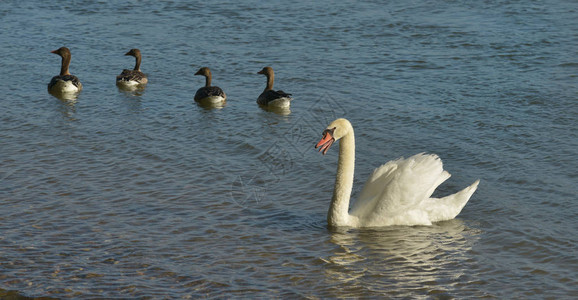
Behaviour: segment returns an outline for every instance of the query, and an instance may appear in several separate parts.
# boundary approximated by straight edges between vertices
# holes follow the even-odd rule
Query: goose
[[[58,49],[50,52],[58,55],[62,57],[60,75],[54,76],[48,85],[48,89],[50,93],[76,93],[82,91],[82,84],[76,76],[70,74],[69,69],[71,58],[71,54],[69,49],[65,47],[62,47]]]
[[[348,120],[341,118],[332,122],[323,132],[322,139],[315,145],[324,155],[335,141],[339,141],[339,153],[336,179],[332,198],[327,217],[328,227],[375,227],[395,225],[430,225],[434,222],[453,219],[459,214],[479,185],[479,179],[469,186],[454,194],[441,198],[431,198],[432,192],[451,175],[444,170],[440,158],[434,154],[419,153],[406,159],[402,158],[389,162],[375,169],[366,182],[358,198],[349,211],[350,197],[353,185],[355,152],[354,129]]]
[[[141,53],[139,49],[134,48],[125,53],[125,56],[131,56],[135,57],[136,62],[133,70],[125,69],[121,72],[121,74],[116,77],[116,81],[117,85],[127,87],[133,87],[139,85],[147,85],[148,81],[147,75],[143,73],[140,69],[141,62],[142,58]]]
[[[267,66],[256,74],[264,74],[267,78],[267,84],[264,90],[257,99],[257,103],[260,105],[275,107],[285,108],[290,106],[290,101],[292,100],[291,95],[280,90],[277,91],[273,90],[274,78],[274,72],[272,68]]]
[[[211,86],[212,75],[210,69],[207,67],[202,67],[193,75],[200,75],[205,76],[205,86],[198,89],[194,97],[195,101],[204,103],[215,104],[221,103],[226,101],[226,95],[222,89],[216,86]]]

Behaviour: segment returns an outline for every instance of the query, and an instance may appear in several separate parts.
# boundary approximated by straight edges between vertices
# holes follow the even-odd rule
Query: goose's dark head
[[[141,55],[141,53],[139,49],[133,48],[134,49],[130,49],[127,53],[124,54],[127,56],[140,57]]]
[[[274,73],[273,69],[271,67],[267,66],[268,67],[265,67],[260,71],[256,74],[262,74],[268,76],[273,75]]]
[[[69,49],[65,47],[62,47],[56,50],[51,51],[51,53],[57,54],[63,58],[70,58],[71,54]]]
[[[203,67],[199,69],[194,75],[201,75],[207,77],[209,77],[211,74],[210,69],[207,67]]]

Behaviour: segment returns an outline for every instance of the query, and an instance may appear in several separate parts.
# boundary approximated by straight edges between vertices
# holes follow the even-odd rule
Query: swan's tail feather
[[[441,221],[454,219],[461,211],[476,190],[479,184],[480,180],[478,178],[474,183],[460,191],[456,193],[439,199],[433,198],[427,200],[432,202],[428,205],[431,209],[427,209],[430,217],[431,222]]]

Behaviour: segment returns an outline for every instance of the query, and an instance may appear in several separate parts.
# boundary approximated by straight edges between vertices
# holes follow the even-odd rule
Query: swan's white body
[[[436,154],[418,154],[406,159],[402,158],[389,162],[374,170],[366,182],[359,197],[349,212],[350,197],[353,185],[355,150],[355,143],[353,129],[350,123],[345,119],[338,119],[331,123],[324,133],[324,137],[317,145],[325,153],[334,141],[340,140],[340,148],[335,186],[332,200],[327,217],[329,227],[372,227],[396,225],[430,225],[434,222],[453,219],[458,215],[478,186],[479,179],[468,187],[457,193],[441,198],[431,198],[432,193],[442,183],[450,177],[449,173],[443,169],[442,162]]]

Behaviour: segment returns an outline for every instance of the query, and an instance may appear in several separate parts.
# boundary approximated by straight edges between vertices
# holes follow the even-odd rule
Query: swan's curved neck
[[[274,74],[269,73],[269,74],[265,75],[267,76],[267,84],[265,90],[265,91],[274,89],[273,88],[274,80]]]
[[[339,148],[340,146],[335,186],[332,201],[329,210],[327,219],[330,226],[348,226],[350,222],[349,207],[350,197],[353,184],[355,160],[355,140],[353,130],[352,128],[349,133],[340,139]]]
[[[62,56],[62,58],[60,76],[70,75],[69,68],[71,57],[70,55],[67,56]]]
[[[140,71],[141,60],[141,58],[142,60],[141,55],[135,55],[136,60],[134,70],[136,71]]]

